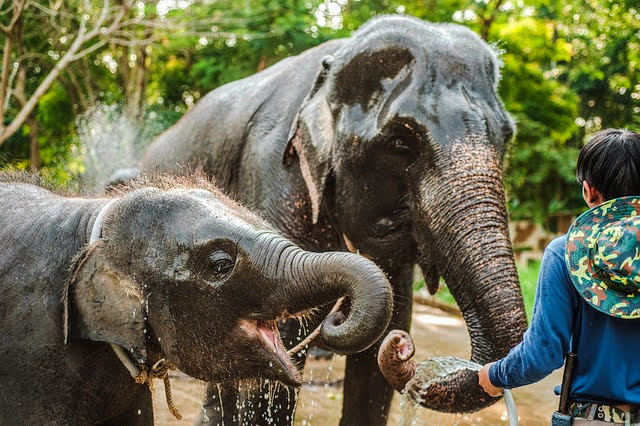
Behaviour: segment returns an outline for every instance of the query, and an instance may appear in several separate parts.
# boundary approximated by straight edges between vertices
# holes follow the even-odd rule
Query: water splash
[[[474,371],[479,371],[481,366],[471,361],[451,356],[445,357],[436,357],[428,359],[420,363],[413,378],[405,385],[405,389],[409,389],[409,384],[412,383],[416,388],[420,387],[425,389],[430,385],[433,380],[437,380],[454,373],[458,372],[459,370],[466,369]]]
[[[122,113],[122,108],[118,105],[98,104],[90,109],[78,119],[77,124],[79,144],[83,159],[85,171],[81,179],[83,188],[88,192],[101,193],[109,177],[118,169],[136,166],[141,155],[142,149],[139,139],[141,132],[140,126],[135,123]]]
[[[411,426],[417,424],[417,408],[420,406],[410,394],[409,392],[403,392],[401,397],[400,404],[400,411],[402,415],[400,423],[400,426]]]
[[[421,404],[425,402],[420,396],[423,392],[419,391],[428,389],[432,382],[443,378],[464,369],[475,371],[479,371],[481,366],[471,361],[455,357],[447,356],[449,357],[437,357],[431,358],[418,364],[415,375],[407,382],[402,392],[402,396],[400,406],[402,414],[401,422],[401,426],[409,426],[417,424],[417,409]],[[460,419],[456,417],[456,425]]]
[[[125,112],[127,108],[119,104],[97,104],[77,119],[78,145],[83,160],[84,172],[81,178],[81,185],[85,192],[94,193],[102,193],[109,179],[116,170],[136,167],[142,157],[143,151],[150,142],[152,138],[170,125],[165,119],[161,119],[157,113],[153,111],[146,114],[144,121],[140,122],[128,116]]]

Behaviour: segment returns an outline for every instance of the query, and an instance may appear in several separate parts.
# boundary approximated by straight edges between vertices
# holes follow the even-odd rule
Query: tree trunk
[[[39,132],[40,128],[38,123],[33,114],[28,118],[27,123],[30,129],[29,135],[30,143],[30,167],[33,172],[39,169],[41,165],[41,161],[39,145]]]
[[[266,68],[266,57],[265,55],[261,55],[259,59],[259,64],[258,62],[257,70],[258,72],[261,71]]]
[[[13,34],[7,34],[5,37],[2,62],[0,74],[0,136],[4,131],[5,127],[4,124],[6,108],[5,107],[6,102],[5,98],[7,94],[7,89],[12,46],[13,38]]]

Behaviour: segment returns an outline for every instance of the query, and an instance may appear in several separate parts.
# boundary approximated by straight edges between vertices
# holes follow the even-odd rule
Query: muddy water
[[[331,426],[339,423],[342,400],[342,380],[345,362],[345,357],[335,357],[333,361],[321,360],[309,360],[304,376],[305,384],[302,389],[295,422],[295,426],[306,425]],[[415,304],[411,332],[416,348],[415,361],[420,362],[435,356],[454,356],[468,359],[470,355],[470,347],[468,335],[464,323],[461,319],[442,313],[438,310]],[[178,421],[173,418],[166,408],[161,380],[156,380],[154,399],[154,409],[157,425],[191,425],[199,415],[200,399],[205,386],[185,376],[179,376],[172,379],[172,389],[175,403],[183,415],[183,421]],[[561,382],[561,372],[557,371],[544,380],[533,385],[514,390],[513,395],[522,425],[549,425],[552,411],[557,407],[557,398],[553,393],[553,387]],[[505,403],[500,402],[477,413],[462,415],[442,414],[418,407],[413,418],[409,416],[409,425],[508,425]],[[392,404],[389,425],[402,425],[401,396],[396,393]]]

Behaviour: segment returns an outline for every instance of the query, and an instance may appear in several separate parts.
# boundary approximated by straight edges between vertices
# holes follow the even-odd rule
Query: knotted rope
[[[153,392],[153,379],[158,378],[162,379],[164,383],[166,401],[170,412],[176,419],[181,420],[182,418],[181,414],[175,406],[172,397],[169,375],[169,370],[175,370],[176,368],[174,364],[164,359],[160,359],[150,369],[144,364],[140,366],[140,372],[134,379],[137,384],[147,384],[151,392]]]

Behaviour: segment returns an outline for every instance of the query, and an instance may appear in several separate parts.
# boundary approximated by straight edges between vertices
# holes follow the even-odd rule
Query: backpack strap
[[[561,389],[558,411],[563,414],[568,414],[569,398],[573,374],[577,360],[577,354],[582,326],[582,311],[581,302],[578,298],[577,307],[577,311],[575,314],[570,346],[570,350],[565,357],[565,364]]]

